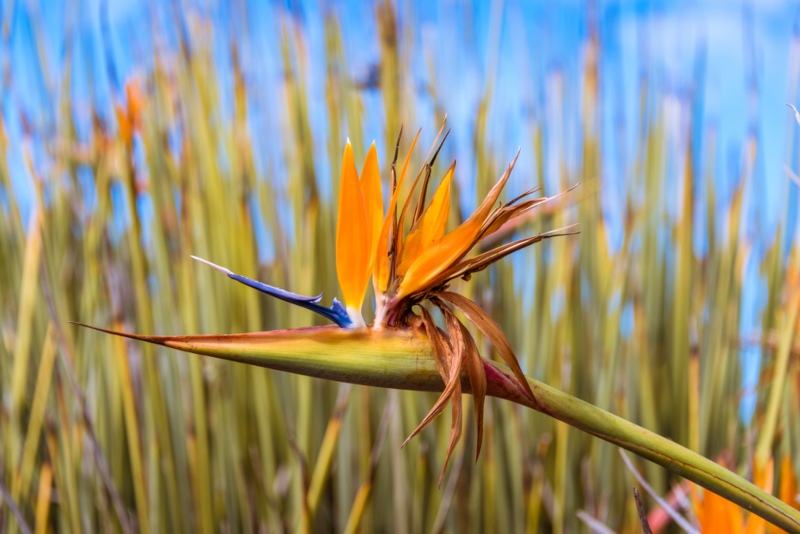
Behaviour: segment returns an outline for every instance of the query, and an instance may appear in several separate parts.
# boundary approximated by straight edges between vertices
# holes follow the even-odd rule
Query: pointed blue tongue
[[[335,298],[330,308],[318,304],[322,298],[322,294],[312,297],[299,295],[232,272],[228,269],[215,264],[211,262],[195,256],[190,257],[224,274],[232,279],[278,299],[309,310],[323,316],[334,323],[343,328],[349,328],[354,326],[343,305]]]

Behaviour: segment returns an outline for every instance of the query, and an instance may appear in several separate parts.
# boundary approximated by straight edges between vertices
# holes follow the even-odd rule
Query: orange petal
[[[798,483],[791,462],[791,456],[787,453],[783,458],[781,464],[781,478],[779,492],[779,496],[782,501],[799,510],[800,506],[797,501],[798,489]]]
[[[366,290],[369,272],[369,240],[364,201],[353,157],[351,145],[348,140],[344,151],[340,184],[336,241],[336,266],[339,283],[348,311],[351,309],[360,311]]]
[[[737,505],[718,495],[706,489],[704,493],[701,509],[702,513],[698,514],[701,532],[724,532],[734,534],[743,534],[744,531],[741,510]]]
[[[753,463],[753,483],[768,493],[772,493],[774,476],[774,464],[773,457],[771,455],[768,459],[762,466],[756,457]]]
[[[397,186],[391,197],[389,204],[387,213],[382,225],[376,248],[374,265],[373,270],[373,282],[377,293],[381,294],[385,293],[388,285],[389,271],[389,259],[388,255],[389,245],[389,236],[401,188],[413,150],[419,137],[420,131],[418,131],[414,139],[407,155],[400,174],[397,181]]]
[[[132,127],[136,130],[140,129],[141,115],[144,100],[141,87],[136,81],[133,80],[126,82],[125,89],[129,116]]]
[[[398,274],[403,274],[423,250],[442,238],[445,232],[450,210],[450,196],[451,184],[455,166],[455,161],[443,178],[430,204],[423,213],[416,228],[410,232],[405,241],[401,258],[398,268]]]
[[[132,137],[132,127],[126,109],[119,105],[115,105],[114,110],[116,115],[120,137],[125,144],[130,144]]]
[[[516,156],[505,173],[490,191],[478,209],[463,223],[445,236],[432,246],[423,251],[408,269],[400,285],[395,299],[400,299],[429,286],[435,280],[437,276],[466,254],[472,248],[484,222],[490,213],[508,179],[516,161]]]
[[[374,253],[383,220],[383,199],[380,178],[380,174],[376,150],[374,141],[367,154],[362,170],[360,182],[361,189],[365,205],[365,219],[367,227],[370,259],[371,260]]]

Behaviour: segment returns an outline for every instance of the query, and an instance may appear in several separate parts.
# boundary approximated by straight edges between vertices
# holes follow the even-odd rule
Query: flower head
[[[359,177],[349,139],[345,147],[341,169],[336,236],[336,271],[345,305],[334,299],[331,308],[320,305],[321,296],[304,297],[242,276],[200,259],[231,278],[280,299],[316,312],[342,327],[371,330],[414,328],[424,331],[432,346],[436,365],[445,387],[438,400],[408,439],[420,432],[451,402],[453,415],[447,459],[461,436],[461,414],[462,372],[466,373],[470,390],[474,398],[479,454],[482,438],[483,407],[487,389],[487,378],[478,348],[469,331],[456,314],[460,312],[491,342],[498,354],[510,368],[522,391],[535,403],[534,397],[508,340],[500,328],[478,304],[448,289],[453,280],[470,276],[515,251],[551,237],[574,233],[561,231],[549,232],[507,243],[471,256],[471,252],[486,238],[517,217],[556,197],[530,198],[538,189],[534,188],[503,204],[499,199],[515,165],[519,152],[473,214],[448,233],[451,189],[456,167],[455,161],[446,170],[429,203],[426,199],[433,166],[442,145],[433,151],[443,134],[441,129],[401,208],[399,200],[413,151],[419,137],[418,131],[398,175],[396,167],[400,136],[391,168],[391,195],[385,215],[375,143],[370,147]],[[374,324],[367,326],[362,317],[362,308],[370,278],[373,283],[376,302]],[[432,312],[438,312],[442,327],[438,325]]]

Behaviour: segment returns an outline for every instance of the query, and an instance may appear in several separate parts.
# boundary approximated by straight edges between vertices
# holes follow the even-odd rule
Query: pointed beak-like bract
[[[312,297],[299,295],[235,273],[226,268],[215,264],[209,261],[195,256],[190,257],[218,271],[236,281],[283,301],[312,311],[330,320],[342,328],[352,327],[353,323],[342,304],[335,297],[330,308],[318,304],[322,298],[322,294]]]

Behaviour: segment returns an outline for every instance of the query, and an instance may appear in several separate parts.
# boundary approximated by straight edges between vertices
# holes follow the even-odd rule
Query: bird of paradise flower
[[[462,373],[466,373],[474,402],[477,431],[477,460],[482,444],[484,404],[488,386],[484,361],[470,332],[455,314],[457,309],[483,333],[514,375],[494,378],[512,381],[517,393],[535,404],[535,398],[507,338],[488,313],[470,299],[449,290],[450,283],[460,278],[465,280],[511,253],[549,238],[575,234],[569,227],[510,242],[475,255],[468,256],[482,240],[519,216],[556,197],[530,198],[539,188],[533,188],[505,203],[498,201],[519,156],[519,150],[503,174],[472,215],[450,232],[445,231],[450,211],[451,188],[456,166],[454,161],[441,180],[430,201],[426,202],[433,166],[447,136],[442,126],[402,205],[400,199],[412,155],[420,135],[418,131],[398,173],[397,160],[402,133],[398,137],[390,170],[391,196],[385,213],[378,159],[374,141],[369,149],[359,177],[349,139],[345,147],[342,162],[336,235],[336,271],[344,303],[334,298],[329,308],[321,304],[322,296],[302,296],[238,274],[204,259],[193,257],[232,279],[279,299],[319,314],[353,335],[369,333],[391,336],[399,331],[412,331],[425,334],[431,346],[437,370],[445,386],[439,398],[406,442],[430,424],[450,402],[452,409],[451,429],[442,475],[462,432]],[[203,336],[148,336],[121,334],[134,338],[203,354]],[[375,321],[368,326],[363,319],[362,309],[370,278],[375,293]],[[326,338],[330,333],[326,328],[302,331],[309,340]],[[246,353],[245,347],[228,337],[230,351]],[[428,305],[440,312],[444,328],[438,327]],[[258,343],[257,337],[237,339],[240,343]],[[216,336],[220,342],[227,336]]]
[[[370,147],[359,179],[349,141],[344,152],[340,189],[336,247],[337,271],[344,304],[335,299],[330,307],[321,305],[322,295],[307,298],[240,275],[205,260],[196,258],[231,278],[274,297],[320,314],[336,325],[239,334],[163,336],[124,333],[83,325],[103,332],[202,355],[326,379],[378,387],[440,392],[440,397],[408,439],[423,430],[450,403],[452,407],[451,430],[442,474],[461,435],[462,419],[461,393],[473,394],[477,427],[477,456],[481,449],[484,397],[493,396],[527,406],[629,450],[672,471],[790,531],[800,532],[800,514],[791,506],[712,461],[650,431],[524,375],[508,340],[490,316],[473,301],[450,290],[450,284],[458,278],[469,280],[470,276],[513,252],[552,237],[576,234],[571,226],[504,244],[470,256],[478,244],[495,242],[529,218],[520,216],[555,197],[532,198],[535,188],[505,203],[497,203],[517,160],[516,156],[473,214],[453,230],[446,232],[455,163],[447,170],[429,204],[425,200],[434,162],[442,146],[433,152],[442,134],[441,129],[403,204],[399,200],[418,132],[398,173],[396,168],[399,138],[390,170],[391,196],[385,215],[375,146]],[[506,365],[481,357],[469,331],[456,315],[458,310],[484,334]],[[371,277],[375,295],[375,321],[368,326],[360,313]],[[428,306],[440,312],[443,328],[438,327]]]

